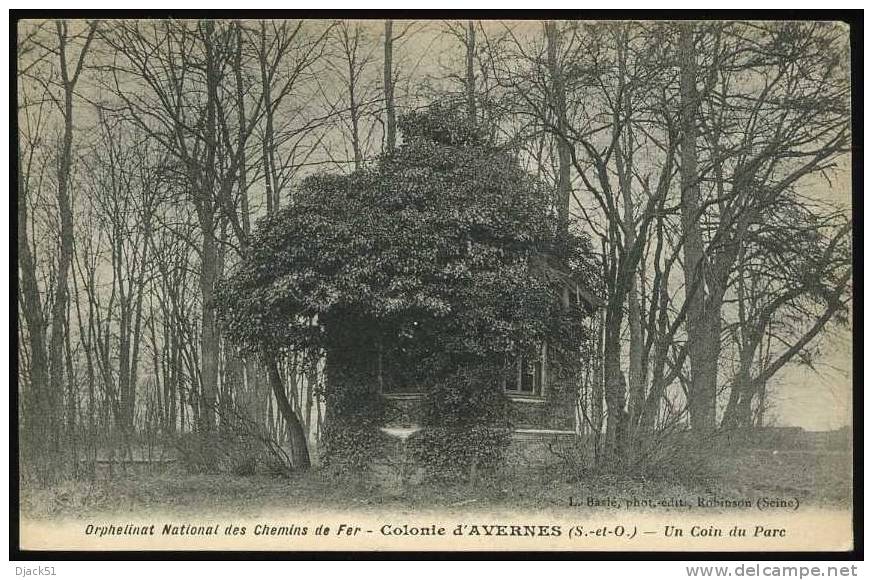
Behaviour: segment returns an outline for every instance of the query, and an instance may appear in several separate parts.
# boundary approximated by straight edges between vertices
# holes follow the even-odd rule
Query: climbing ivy
[[[219,288],[220,311],[227,336],[244,350],[256,352],[290,349],[323,355],[341,342],[343,353],[359,350],[362,370],[377,348],[393,367],[405,369],[405,379],[425,387],[440,383],[463,367],[498,366],[515,354],[534,353],[543,339],[561,350],[574,353],[582,343],[582,310],[562,308],[560,285],[551,274],[556,270],[579,279],[593,279],[588,241],[580,235],[558,236],[554,193],[520,168],[512,151],[488,141],[482,128],[470,126],[456,110],[438,106],[403,116],[399,122],[404,140],[394,154],[349,175],[325,173],[305,178],[284,207],[259,221],[246,256]]]

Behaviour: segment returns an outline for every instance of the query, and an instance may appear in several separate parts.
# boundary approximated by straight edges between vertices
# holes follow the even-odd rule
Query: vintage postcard
[[[855,549],[853,452],[853,165],[862,149],[852,130],[854,25],[843,20],[695,20],[49,19],[20,16],[12,19],[16,39],[17,167],[17,401],[18,549],[26,551],[447,551],[850,552]]]

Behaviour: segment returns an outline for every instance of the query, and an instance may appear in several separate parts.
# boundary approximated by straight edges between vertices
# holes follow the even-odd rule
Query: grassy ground
[[[475,485],[460,482],[401,486],[381,478],[340,478],[321,469],[288,477],[213,475],[190,475],[171,470],[161,474],[118,475],[87,481],[70,481],[47,487],[21,486],[22,513],[29,517],[89,516],[104,513],[142,513],[152,511],[171,511],[185,514],[226,513],[255,516],[269,513],[272,508],[308,510],[339,509],[401,512],[431,510],[449,513],[482,510],[536,511],[566,510],[569,502],[608,497],[653,499],[715,495],[736,499],[766,496],[797,497],[803,506],[820,505],[843,507],[851,506],[851,455],[826,451],[743,450],[722,455],[708,463],[704,472],[692,478],[680,473],[664,473],[646,478],[587,473],[568,474],[565,469],[529,469],[509,476],[482,478]]]

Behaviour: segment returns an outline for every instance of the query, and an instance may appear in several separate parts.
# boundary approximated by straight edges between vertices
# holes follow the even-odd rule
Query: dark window
[[[544,391],[543,387],[547,372],[546,357],[547,349],[543,346],[539,357],[533,360],[518,356],[508,368],[504,380],[504,388],[507,393],[528,396],[542,396]]]
[[[407,325],[397,330],[397,334],[393,336],[388,346],[380,344],[377,362],[378,383],[381,391],[386,394],[410,394],[420,392],[422,381],[420,365],[416,364],[425,356],[419,322],[413,321]]]

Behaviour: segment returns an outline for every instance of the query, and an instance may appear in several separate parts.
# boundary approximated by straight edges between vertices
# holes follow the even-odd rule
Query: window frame
[[[548,345],[542,342],[539,356],[532,361],[527,361],[521,356],[514,357],[514,361],[507,370],[512,371],[513,366],[512,379],[505,372],[502,378],[503,392],[512,399],[541,400],[545,398],[548,386]],[[525,390],[521,387],[525,376],[533,376],[532,390]],[[525,364],[532,365],[535,370],[533,374],[524,372]]]

